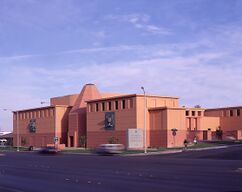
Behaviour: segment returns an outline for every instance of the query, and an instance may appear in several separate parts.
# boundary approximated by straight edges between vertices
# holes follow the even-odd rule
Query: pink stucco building
[[[219,130],[223,132],[221,140],[231,136],[236,139],[242,139],[242,107],[232,107],[212,109],[204,109],[199,107],[193,108],[180,107],[178,97],[148,95],[144,98],[143,94],[127,94],[105,93],[100,92],[94,84],[86,84],[79,94],[50,98],[50,106],[38,108],[21,110],[14,112],[13,121],[13,128],[14,146],[19,141],[18,145],[25,146],[33,146],[40,147],[55,143],[60,146],[93,148],[100,144],[109,142],[111,138],[115,138],[116,142],[121,143],[127,146],[127,130],[131,128],[144,130],[144,111],[146,114],[146,141],[148,147],[174,147],[183,146],[184,139],[193,140],[195,136],[199,140],[207,140],[218,139],[216,134]],[[177,129],[175,137],[173,134],[173,129]],[[19,134],[19,140],[16,139]]]

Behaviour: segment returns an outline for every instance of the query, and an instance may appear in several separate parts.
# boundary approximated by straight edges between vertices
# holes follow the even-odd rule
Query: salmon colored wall
[[[146,133],[147,137],[146,142],[147,140],[147,146],[150,146],[151,139],[150,134],[151,134],[150,129],[150,120],[149,116],[150,114],[148,111],[149,108],[162,107],[166,107],[164,106],[171,107],[176,107],[179,105],[178,98],[172,97],[166,97],[146,96],[146,104],[147,108],[146,117],[146,128],[147,132]],[[137,128],[144,128],[144,96],[142,95],[137,95],[135,98],[136,108],[137,124]],[[152,135],[154,135],[153,133]]]
[[[224,131],[241,130],[242,130],[242,117],[221,117],[221,121],[220,119],[221,125],[221,129]]]
[[[87,139],[88,137],[87,143],[87,147],[90,148],[95,148],[100,144],[108,143],[108,139],[112,137],[115,137],[113,138],[117,139],[117,143],[122,144],[126,147],[127,147],[127,142],[126,138],[127,136],[127,132],[125,130],[121,131],[116,130],[114,131],[106,131],[102,130],[100,131],[93,131],[87,132]]]
[[[223,110],[205,110],[204,114],[205,112],[205,116],[215,117],[219,117],[223,116],[224,112]]]
[[[167,147],[174,147],[183,146],[183,143],[184,141],[187,137],[187,130],[185,126],[185,109],[176,109],[168,108],[167,111],[167,139],[168,139],[167,143]],[[176,132],[175,140],[171,130],[172,129],[175,128],[179,131]]]
[[[232,131],[224,131],[223,134],[223,139],[229,139],[229,137],[232,137],[237,140],[242,140],[242,130],[236,130]]]
[[[86,126],[87,128],[86,121],[87,117],[86,116],[86,106],[85,108],[81,108],[75,111],[76,112],[69,113],[69,124],[68,137],[73,136],[74,142],[73,140],[75,148],[76,147],[79,146],[79,141],[78,143],[79,136],[84,135],[86,135]],[[68,138],[68,145],[70,148],[70,138]]]
[[[62,144],[66,144],[67,142],[68,123],[68,115],[71,109],[70,107],[66,107],[56,106],[56,123],[55,121],[56,127],[57,135],[56,135],[59,139],[58,143]]]
[[[206,110],[205,113],[208,116],[215,116],[220,117],[220,126],[221,128],[224,132],[227,131],[242,130],[242,108],[240,107],[236,108],[225,108],[210,110]],[[240,116],[237,116],[237,110],[240,110]],[[233,113],[233,115],[230,114],[230,111],[234,112]]]
[[[46,137],[48,137],[53,134],[55,124],[54,107],[46,108],[47,107],[35,110],[30,110],[19,112],[19,135],[20,137],[24,136],[27,142],[27,143],[31,144],[33,142],[30,140],[38,134],[43,134],[43,135],[47,134]],[[36,119],[36,133],[30,133],[29,130],[28,126],[31,119]],[[17,128],[16,113],[14,113],[13,124],[13,133],[14,137],[16,138],[17,131],[16,128]],[[14,139],[13,143],[15,147],[17,145],[17,141],[18,140]],[[19,143],[21,146],[21,141]]]
[[[211,131],[216,131],[216,130],[220,125],[220,118],[218,117],[203,117],[200,119],[200,123],[198,129],[199,130],[208,130],[210,127]]]
[[[167,114],[165,110],[153,110],[149,112],[150,122],[149,120],[150,126],[150,147],[166,147],[167,145],[167,128],[166,130],[167,122]]]
[[[128,95],[127,94],[119,93],[101,93],[101,97],[104,98],[115,97],[124,95]]]
[[[51,105],[62,105],[73,106],[79,94],[72,94],[74,95],[70,95],[58,97],[51,98],[50,101]]]
[[[40,108],[36,110],[34,108],[33,110],[21,111],[19,113],[19,138],[23,138],[27,141],[26,146],[35,145],[33,146],[39,147],[43,146],[49,143],[54,143],[53,139],[55,135],[55,126],[57,129],[57,135],[60,139],[61,138],[65,137],[65,130],[67,130],[67,114],[69,110],[68,108],[64,107],[43,107],[45,108]],[[14,145],[15,147],[17,144],[17,137],[16,139],[17,132],[16,128],[17,130],[16,112],[14,115],[13,125]],[[30,133],[28,127],[30,120],[31,119],[36,119],[36,132],[34,133]],[[22,139],[20,139],[18,144],[22,145],[21,140]]]
[[[118,100],[119,104],[119,108],[117,111],[115,108],[115,101],[117,100],[111,100],[112,104],[112,110],[110,111],[108,110],[95,112],[95,111],[91,112],[88,110],[87,115],[87,128],[88,126],[87,135],[87,147],[91,147],[91,148],[95,147],[100,144],[105,143],[107,143],[109,138],[113,136],[118,139],[118,142],[124,144],[126,147],[126,134],[128,128],[135,128],[137,127],[136,122],[136,116],[135,103],[133,103],[133,107],[131,109],[128,105],[128,102],[126,102],[126,106],[124,110],[121,107],[122,98]],[[104,126],[105,120],[105,112],[111,112],[115,112],[115,130],[105,130]],[[127,101],[131,99],[134,101],[134,98],[125,98],[126,100]],[[88,108],[89,110],[90,109],[90,105],[94,104],[92,103],[88,103]],[[98,102],[100,106],[99,109],[101,109],[101,105],[102,101]],[[106,108],[107,110],[107,105],[108,103],[106,101]]]

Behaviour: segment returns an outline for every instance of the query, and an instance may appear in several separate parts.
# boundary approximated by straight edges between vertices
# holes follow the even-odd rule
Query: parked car
[[[56,154],[60,151],[55,147],[49,146],[45,147],[44,147],[39,150],[39,153],[44,154]]]
[[[96,149],[96,152],[99,154],[119,154],[123,152],[124,150],[124,145],[122,144],[103,144],[99,145]]]

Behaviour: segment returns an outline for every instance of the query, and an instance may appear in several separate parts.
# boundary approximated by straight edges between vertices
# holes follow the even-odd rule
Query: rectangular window
[[[105,102],[102,102],[102,111],[105,111]]]
[[[200,111],[198,111],[198,116],[201,116],[202,112]]]
[[[115,109],[118,110],[118,101],[115,101]]]
[[[192,111],[192,116],[195,116],[195,111]]]
[[[231,111],[228,113],[230,113],[230,117],[234,116],[233,115],[233,110],[229,110]]]
[[[126,104],[125,100],[122,100],[122,109],[125,109],[125,102]]]
[[[237,109],[237,116],[240,116],[240,109]]]
[[[186,111],[186,116],[189,116],[189,111]]]
[[[110,100],[108,103],[108,109],[111,110],[112,110],[112,105]]]
[[[132,97],[129,101],[129,108],[133,108],[133,100]]]
[[[99,105],[100,104],[96,103],[96,112],[100,111],[99,110]]]

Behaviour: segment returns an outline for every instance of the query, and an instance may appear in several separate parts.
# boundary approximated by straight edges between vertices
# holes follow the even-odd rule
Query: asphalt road
[[[242,191],[242,147],[229,147],[231,148],[194,152],[184,152],[179,154],[131,157],[123,156],[107,156],[62,154],[54,156],[48,155],[41,155],[31,152],[10,152],[0,156],[0,192],[69,192],[82,191],[87,192],[91,191],[100,192],[107,192],[111,191],[124,192],[163,192],[175,191],[178,192],[195,192],[208,191],[229,192]]]

